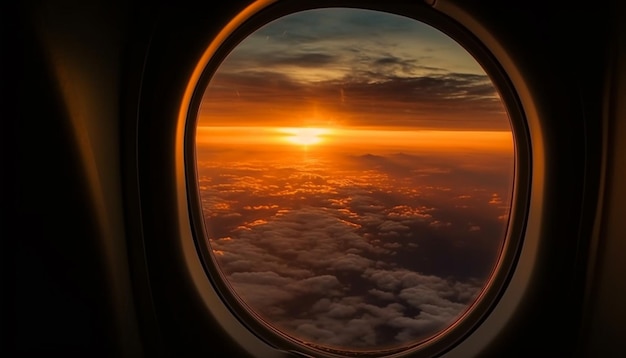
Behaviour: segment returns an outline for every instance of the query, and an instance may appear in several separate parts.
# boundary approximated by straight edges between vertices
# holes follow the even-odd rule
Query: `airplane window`
[[[512,203],[516,154],[511,122],[499,90],[478,61],[454,39],[422,21],[385,12],[346,8],[325,8],[296,12],[271,21],[243,39],[221,61],[208,82],[197,111],[195,138],[196,172],[210,264],[220,277],[215,280],[225,301],[245,323],[290,342],[324,352],[359,354],[385,354],[413,349],[457,325],[480,303],[504,253]]]

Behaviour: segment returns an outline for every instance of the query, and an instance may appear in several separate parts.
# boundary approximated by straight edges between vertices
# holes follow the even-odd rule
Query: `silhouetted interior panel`
[[[185,120],[181,120],[181,105],[193,97],[186,90],[207,48],[225,26],[253,2],[195,3],[189,1],[153,3],[99,1],[88,3],[69,0],[54,2],[29,1],[1,6],[3,135],[2,199],[6,214],[2,220],[2,355],[11,357],[54,356],[135,357],[226,356],[293,357],[299,355],[245,326],[220,294],[218,280],[204,264],[194,215],[185,166]],[[410,357],[423,357],[435,353],[445,357],[515,357],[542,356],[619,357],[626,354],[624,296],[624,192],[624,124],[625,28],[626,12],[621,1],[550,6],[522,1],[432,1],[421,3],[346,1],[340,4],[379,10],[427,8],[468,28],[491,52],[512,84],[526,119],[529,148],[528,215],[522,216],[525,236],[501,292],[473,327],[440,351],[415,350]],[[243,34],[271,19],[330,1],[288,1],[242,27]]]

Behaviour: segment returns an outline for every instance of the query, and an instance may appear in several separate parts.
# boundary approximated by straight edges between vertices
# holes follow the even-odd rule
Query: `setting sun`
[[[323,135],[328,133],[330,131],[328,129],[318,128],[300,127],[298,128],[281,128],[280,131],[281,132],[289,135],[285,139],[289,142],[295,144],[306,146],[321,143]]]

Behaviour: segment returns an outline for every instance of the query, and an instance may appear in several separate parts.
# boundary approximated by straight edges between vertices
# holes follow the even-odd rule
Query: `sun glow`
[[[514,145],[511,131],[465,131],[443,130],[417,130],[408,128],[392,130],[384,127],[372,128],[344,128],[335,127],[331,128],[315,127],[264,127],[258,126],[244,127],[198,126],[196,140],[199,145],[221,146],[226,147],[233,146],[239,148],[255,145],[261,145],[267,148],[276,145],[296,145],[306,148],[313,146],[324,145],[324,147],[337,149],[341,148],[359,151],[421,151],[471,152],[482,151],[494,152],[511,151]]]
[[[327,129],[321,128],[299,127],[294,128],[281,128],[278,130],[282,133],[287,134],[285,138],[290,143],[299,145],[306,146],[317,144],[323,141],[323,136],[331,131]]]

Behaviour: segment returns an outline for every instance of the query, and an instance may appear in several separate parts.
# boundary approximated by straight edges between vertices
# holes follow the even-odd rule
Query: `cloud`
[[[318,344],[353,350],[361,348],[370,348],[374,346],[390,346],[398,343],[381,342],[379,331],[386,326],[390,327],[387,323],[403,314],[404,309],[401,305],[394,303],[383,306],[377,306],[365,303],[360,297],[345,297],[338,300],[321,299],[313,305],[313,315],[309,318],[297,319],[285,324],[291,325],[299,333],[309,340],[313,340]],[[332,331],[332,335],[327,333]]]
[[[391,59],[401,59],[408,58],[427,61],[449,68],[463,68],[481,71],[475,60],[460,45],[443,33],[426,24],[406,17],[380,12],[357,9],[318,9],[300,12],[283,17],[266,25],[242,41],[226,62],[235,62],[240,66],[250,68],[251,62],[238,63],[250,58],[265,60],[283,53],[300,52],[318,52],[322,49],[342,56],[345,63],[357,64],[370,58],[368,65],[389,63]]]
[[[410,229],[409,227],[399,222],[390,220],[388,220],[381,223],[378,227],[381,233],[382,232],[391,232],[406,231]]]
[[[396,220],[406,224],[418,221],[422,222],[432,220],[432,215],[428,213],[434,210],[423,206],[417,208],[407,205],[396,205],[388,212],[387,217],[390,219]]]
[[[431,128],[491,130],[510,130],[510,124],[503,105],[495,89],[487,76],[461,73],[443,73],[409,77],[384,72],[389,66],[371,67],[368,72],[351,74],[339,79],[304,83],[290,75],[289,71],[259,70],[244,70],[231,73],[216,73],[206,91],[200,110],[200,120],[211,118],[211,124],[232,123],[232,118],[253,118],[249,114],[254,112],[266,114],[258,117],[265,124],[270,116],[276,120],[293,118],[293,114],[315,105],[335,114],[341,121],[347,121],[351,124],[366,126],[377,125]],[[309,56],[308,65],[314,61],[330,61],[329,57],[317,54]],[[247,119],[248,125],[259,125],[251,119]],[[318,71],[327,71],[320,67]],[[302,72],[293,72],[299,76]]]
[[[495,129],[510,129],[508,118],[494,86],[475,59],[460,45],[443,33],[425,24],[406,17],[374,11],[335,8],[305,11],[283,17],[266,25],[243,40],[225,59],[213,75],[200,108],[200,123],[231,124],[236,120],[240,124],[293,123],[294,116],[305,111],[315,112],[318,108],[332,115],[332,121],[357,125],[417,126],[424,128]]]
[[[509,130],[510,126],[505,110],[493,85],[486,74],[457,72],[428,64],[417,58],[390,52],[388,48],[378,49],[374,46],[352,51],[345,50],[345,45],[335,47],[304,47],[292,50],[276,49],[260,53],[251,53],[245,49],[228,58],[213,76],[205,94],[200,109],[200,121],[211,118],[211,124],[233,123],[232,118],[251,118],[250,113],[263,113],[259,121],[277,120],[293,118],[294,113],[313,107],[322,107],[325,111],[333,113],[342,122],[348,122],[354,125],[369,125],[385,123],[390,126],[417,126],[425,128],[487,129]],[[250,125],[255,123],[248,119]]]
[[[489,199],[489,204],[493,204],[498,205],[502,204],[502,200],[497,193],[493,193],[495,194],[492,194],[490,201]]]
[[[246,272],[244,273],[234,273],[229,276],[229,282],[234,288],[236,293],[244,299],[249,306],[253,307],[258,311],[265,314],[283,312],[283,310],[277,310],[279,303],[294,299],[294,294],[283,288],[287,282],[294,282],[293,280],[280,276],[274,272]]]
[[[337,271],[350,271],[361,272],[363,271],[372,265],[372,260],[363,257],[352,253],[348,253],[334,260],[330,266],[330,269]]]
[[[323,66],[334,63],[338,60],[337,56],[326,53],[314,52],[306,53],[295,54],[287,56],[279,56],[273,59],[273,65],[280,66],[286,65],[302,67],[318,67]]]
[[[254,160],[244,161],[205,161],[198,175],[210,177],[203,181],[202,197],[207,212],[219,215],[205,215],[215,260],[234,290],[248,306],[278,329],[303,340],[329,348],[355,350],[390,349],[416,343],[446,327],[460,317],[478,295],[486,278],[473,272],[489,271],[493,261],[476,246],[497,247],[495,225],[504,225],[496,217],[502,214],[496,206],[488,204],[495,190],[472,191],[473,184],[463,184],[437,185],[441,179],[402,175],[428,163],[423,157],[404,154],[372,154],[374,162],[395,164],[371,170],[366,161],[340,156],[308,163]],[[463,201],[480,208],[470,218],[455,207],[461,196],[467,196]],[[453,163],[437,157],[438,167],[451,169],[434,175],[454,177],[457,169]],[[454,243],[464,240],[474,245],[460,249]],[[468,223],[481,227],[480,232],[470,233]]]
[[[370,295],[380,300],[388,301],[392,301],[396,299],[396,295],[391,292],[389,292],[377,289],[371,289],[367,291]]]

